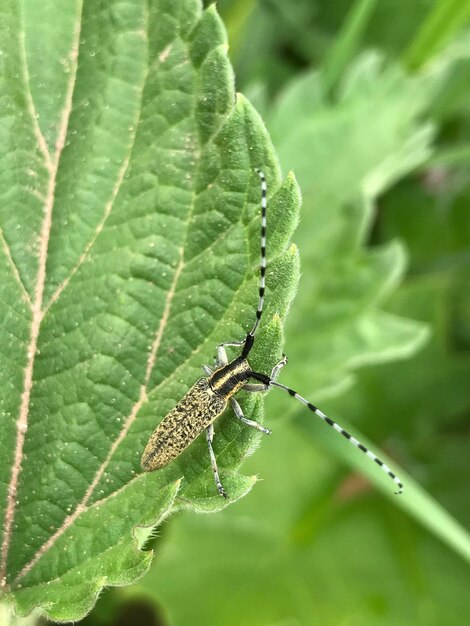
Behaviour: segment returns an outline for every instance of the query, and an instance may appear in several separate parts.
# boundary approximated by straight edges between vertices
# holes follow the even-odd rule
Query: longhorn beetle
[[[237,418],[245,424],[266,434],[271,434],[270,430],[258,423],[245,417],[239,404],[234,396],[240,389],[250,392],[263,392],[275,387],[282,389],[298,400],[370,458],[394,481],[398,488],[397,494],[402,493],[403,486],[400,480],[383,461],[339,425],[295,391],[276,381],[279,371],[288,363],[285,355],[274,367],[269,376],[252,370],[248,361],[248,357],[254,343],[254,339],[262,316],[265,290],[266,258],[266,227],[267,187],[264,172],[257,170],[261,183],[261,253],[258,308],[253,326],[242,342],[222,342],[217,348],[217,356],[214,370],[204,364],[203,369],[207,376],[199,379],[180,401],[162,420],[150,437],[141,459],[141,465],[144,471],[150,472],[165,466],[177,457],[205,430],[212,468],[219,495],[228,498],[220,479],[216,459],[212,445],[214,433],[213,422],[223,413],[229,402]],[[241,347],[241,354],[229,362],[226,353],[225,347]],[[251,379],[258,383],[247,382]]]

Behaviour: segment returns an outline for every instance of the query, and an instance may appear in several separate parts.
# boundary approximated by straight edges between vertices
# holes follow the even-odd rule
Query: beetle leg
[[[245,424],[249,426],[267,434],[271,434],[271,430],[266,428],[257,422],[246,418],[243,413],[243,412],[237,400],[233,397],[230,398],[231,405],[237,418],[241,420]]]
[[[223,366],[228,364],[228,358],[226,352],[225,347],[240,347],[244,345],[244,342],[225,342],[217,345],[217,353],[216,366]]]
[[[228,497],[220,480],[215,454],[213,450],[212,443],[214,432],[213,424],[210,424],[206,430],[206,437],[210,456],[212,469],[214,474],[214,478],[219,494],[226,499]]]

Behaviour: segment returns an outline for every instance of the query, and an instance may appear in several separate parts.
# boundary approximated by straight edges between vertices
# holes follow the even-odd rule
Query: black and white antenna
[[[267,187],[265,175],[260,169],[256,170],[260,178],[261,184],[261,235],[260,258],[260,270],[259,293],[258,305],[256,313],[255,321],[251,330],[247,335],[242,352],[242,357],[246,359],[253,345],[255,334],[259,326],[263,310],[264,303],[266,264],[267,266],[266,253],[266,223],[267,201]]]
[[[401,494],[403,490],[403,484],[393,471],[377,456],[347,431],[302,396],[295,391],[284,385],[275,381],[275,377],[251,371],[251,376],[263,383],[265,390],[274,386],[283,390],[306,406],[311,411],[360,450],[381,468],[394,482],[398,489],[397,494]],[[259,299],[255,322],[245,341],[241,357],[246,358],[253,345],[255,333],[259,325],[263,310],[265,287],[266,259],[266,223],[267,201],[267,187],[264,173],[256,169],[261,181],[261,250],[260,273]],[[285,357],[273,370],[276,375],[287,361]],[[252,385],[248,390],[261,391],[256,385]]]

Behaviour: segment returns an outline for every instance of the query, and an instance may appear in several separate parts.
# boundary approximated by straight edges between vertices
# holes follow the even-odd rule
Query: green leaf
[[[422,351],[406,362],[400,364],[391,363],[377,367],[366,368],[359,373],[356,387],[344,397],[335,401],[335,410],[344,415],[348,412],[355,421],[364,424],[379,436],[385,427],[376,420],[378,411],[393,419],[395,439],[400,435],[414,461],[413,473],[419,476],[422,487],[405,475],[406,494],[398,503],[422,524],[464,558],[470,562],[470,536],[452,514],[465,521],[470,512],[464,496],[467,489],[466,472],[454,471],[451,478],[436,467],[436,458],[442,454],[442,448],[462,439],[458,432],[459,422],[464,428],[470,404],[465,382],[470,374],[470,359],[464,351],[458,351],[452,346],[451,337],[455,332],[452,312],[454,307],[449,286],[450,278],[441,275],[437,278],[426,277],[410,281],[393,297],[394,309],[400,312],[413,311],[415,316],[433,326],[432,339]],[[451,461],[458,463],[457,450]],[[423,486],[436,496],[434,497],[424,491]]]
[[[381,308],[399,284],[406,266],[403,244],[393,242],[367,249],[364,245],[371,229],[376,198],[400,177],[423,163],[431,152],[432,129],[422,118],[446,83],[446,78],[464,51],[456,44],[423,74],[410,77],[393,64],[385,68],[376,55],[366,54],[353,64],[343,82],[338,99],[332,101],[324,93],[317,73],[310,74],[297,81],[282,97],[272,116],[272,128],[283,166],[296,168],[303,191],[303,211],[298,240],[302,253],[303,273],[296,305],[288,321],[286,350],[290,357],[291,366],[284,375],[288,382],[316,404],[329,396],[352,387],[358,367],[381,364],[414,355],[429,336],[429,328],[421,321],[411,321],[394,312],[384,312]],[[401,470],[395,469],[405,484],[405,496],[395,502],[466,558],[470,555],[469,536],[454,519]],[[282,413],[297,411],[304,436],[321,441],[329,452],[368,477],[388,496],[393,495],[390,482],[363,456],[319,423],[311,424],[304,409],[282,405]],[[415,225],[421,240],[428,235],[429,207],[423,202],[416,214],[408,201],[402,201],[394,214]],[[375,423],[379,412],[383,433],[394,432],[394,414],[379,403],[374,407]],[[349,430],[349,407],[347,399],[337,412],[323,408]],[[435,248],[436,229],[423,243],[428,253]],[[358,439],[371,446],[361,434],[355,434]],[[288,133],[287,128],[294,118],[295,124]],[[393,230],[385,240],[400,233]]]
[[[0,188],[4,196],[1,212],[0,374],[1,378],[0,576],[3,596],[24,616],[37,607],[53,619],[76,620],[90,610],[102,586],[127,584],[147,570],[153,554],[141,550],[155,525],[177,507],[216,511],[225,504],[216,492],[204,436],[174,463],[154,475],[141,475],[140,458],[149,434],[200,375],[203,363],[211,363],[217,343],[244,338],[256,311],[259,256],[260,182],[253,168],[261,167],[268,177],[269,221],[267,304],[263,324],[251,363],[267,372],[280,356],[283,321],[298,283],[297,250],[288,244],[297,220],[299,193],[292,175],[281,185],[278,162],[261,120],[242,95],[235,97],[224,29],[213,6],[203,13],[198,0],[83,3],[28,2],[21,7],[12,0],[2,5],[1,148]],[[239,474],[241,461],[256,445],[260,436],[225,414],[218,422],[214,444],[223,481],[232,501],[247,493],[256,479]],[[262,399],[251,397],[243,406],[256,419],[262,419]]]
[[[353,381],[353,370],[359,366],[407,356],[417,350],[427,337],[426,326],[380,311],[383,304],[400,282],[406,268],[406,254],[400,242],[393,242],[371,249],[364,247],[371,229],[377,197],[398,179],[423,162],[431,153],[432,127],[420,119],[442,82],[442,68],[431,74],[409,79],[396,65],[385,66],[377,55],[367,53],[351,66],[338,89],[338,97],[332,101],[322,83],[321,72],[310,73],[295,81],[286,90],[267,119],[284,166],[295,170],[302,185],[303,199],[302,225],[298,237],[304,271],[296,304],[288,323],[287,353],[293,355],[291,362],[312,363],[311,367],[298,368],[291,374],[294,385],[317,398],[350,387]]]

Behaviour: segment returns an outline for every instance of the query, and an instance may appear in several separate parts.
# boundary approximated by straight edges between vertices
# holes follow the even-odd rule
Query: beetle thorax
[[[227,399],[236,393],[245,384],[251,373],[251,368],[246,358],[238,357],[215,371],[209,379],[210,385],[213,391],[219,395]]]

